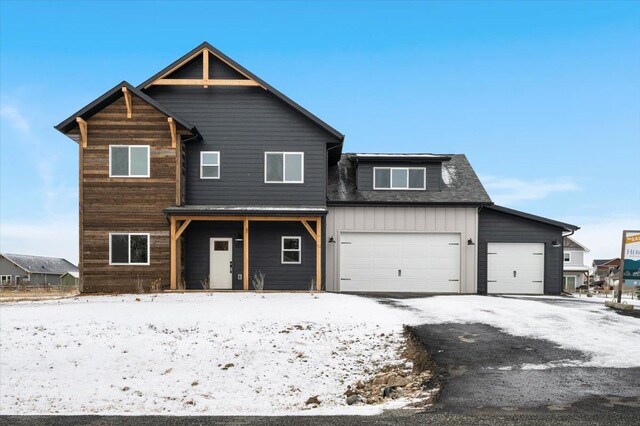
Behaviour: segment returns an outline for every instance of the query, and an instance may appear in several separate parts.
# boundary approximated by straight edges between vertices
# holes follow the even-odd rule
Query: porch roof
[[[213,216],[220,215],[231,216],[229,215],[246,216],[258,215],[265,216],[315,216],[327,214],[327,209],[322,207],[305,207],[283,206],[229,206],[207,205],[185,205],[183,206],[174,206],[166,208],[164,211],[167,215],[173,216],[178,215],[184,216],[199,215],[209,215]]]

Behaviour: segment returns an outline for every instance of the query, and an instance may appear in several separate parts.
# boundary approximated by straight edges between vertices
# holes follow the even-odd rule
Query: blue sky
[[[465,153],[496,203],[580,225],[576,238],[592,249],[591,257],[618,257],[622,228],[640,228],[640,2],[412,2],[217,3],[161,2],[2,2],[0,8],[0,251],[66,256],[77,261],[77,145],[51,127],[124,79],[136,85],[206,39],[346,135],[345,151]]]

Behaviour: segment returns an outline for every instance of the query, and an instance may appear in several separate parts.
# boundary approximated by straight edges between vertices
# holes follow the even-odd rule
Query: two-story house
[[[564,232],[575,230],[575,226],[495,206],[464,155],[408,154],[343,154],[344,135],[206,42],[135,87],[123,81],[55,127],[79,143],[80,181],[80,274],[84,292],[127,291],[158,285],[168,289],[252,289],[252,278],[262,272],[265,290],[408,291],[440,293],[559,293],[562,279],[560,240]]]
[[[563,240],[563,291],[570,293],[574,293],[579,288],[583,285],[588,282],[590,267],[584,264],[584,253],[588,253],[589,249],[579,243],[572,238],[566,236]]]

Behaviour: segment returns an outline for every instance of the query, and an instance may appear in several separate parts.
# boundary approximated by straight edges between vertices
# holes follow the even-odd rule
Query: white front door
[[[210,238],[210,263],[209,288],[214,289],[232,289],[232,275],[233,271],[232,264],[232,238]]]
[[[350,232],[340,234],[340,291],[349,292],[417,292],[440,293],[460,293],[460,234],[369,232]]]
[[[543,294],[544,290],[544,243],[487,243],[487,293],[520,294]]]

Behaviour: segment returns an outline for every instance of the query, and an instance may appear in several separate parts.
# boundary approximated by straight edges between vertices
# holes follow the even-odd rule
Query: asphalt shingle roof
[[[441,191],[362,191],[356,189],[356,173],[355,164],[347,158],[348,154],[344,154],[336,165],[329,168],[328,175],[327,200],[328,204],[466,204],[492,204],[491,200],[475,172],[464,154],[445,155],[452,160],[442,162]]]
[[[78,268],[66,259],[60,258],[26,255],[4,253],[0,253],[0,255],[27,271],[33,273],[57,274],[61,275],[67,272],[77,272]]]

